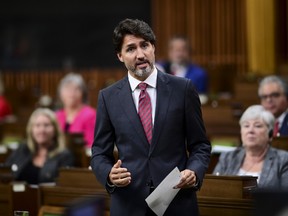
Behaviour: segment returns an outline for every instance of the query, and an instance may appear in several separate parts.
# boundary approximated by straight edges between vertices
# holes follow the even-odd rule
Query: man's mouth
[[[137,62],[136,65],[137,67],[142,68],[147,67],[148,62],[146,61],[142,61],[144,62]]]

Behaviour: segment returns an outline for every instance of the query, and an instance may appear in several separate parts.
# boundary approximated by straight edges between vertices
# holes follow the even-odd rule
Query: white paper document
[[[150,208],[158,215],[156,216],[162,216],[166,210],[173,199],[179,191],[181,189],[174,189],[173,187],[177,185],[180,181],[181,177],[181,173],[177,167],[175,167],[165,178],[158,186],[145,200]]]

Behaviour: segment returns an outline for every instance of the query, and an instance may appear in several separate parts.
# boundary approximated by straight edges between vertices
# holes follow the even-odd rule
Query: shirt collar
[[[287,113],[287,112],[288,111],[284,112],[277,118],[277,123],[278,121],[280,126],[281,126]]]
[[[157,80],[157,74],[158,72],[155,66],[152,72],[148,78],[147,76],[147,79],[142,82],[148,83],[147,84],[151,87],[156,88]],[[135,78],[128,72],[128,78],[132,92],[134,92],[137,87],[142,81],[139,80]]]

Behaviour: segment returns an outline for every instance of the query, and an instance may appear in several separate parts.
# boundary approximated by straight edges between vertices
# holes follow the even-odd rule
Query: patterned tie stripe
[[[151,143],[152,137],[152,112],[151,101],[149,95],[146,90],[147,86],[147,84],[145,83],[141,83],[137,86],[139,87],[141,91],[139,96],[139,100],[138,113],[144,130],[146,135],[146,137],[149,143]]]
[[[278,132],[279,134],[279,123],[277,120],[274,125],[273,136],[275,137],[279,135]]]

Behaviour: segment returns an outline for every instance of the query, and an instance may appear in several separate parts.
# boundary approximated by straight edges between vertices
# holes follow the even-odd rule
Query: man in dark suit
[[[275,123],[273,135],[276,136],[288,136],[288,117],[287,113],[288,103],[288,87],[285,81],[279,77],[274,75],[264,77],[261,81],[259,85],[258,92],[259,97],[261,101],[262,106],[273,114],[275,118]]]
[[[120,61],[124,63],[128,71],[128,75],[124,78],[111,86],[100,91],[98,101],[98,110],[94,142],[92,148],[91,166],[98,180],[104,185],[111,196],[110,212],[112,216],[118,215],[133,216],[155,215],[146,204],[145,199],[176,166],[181,172],[181,179],[176,188],[181,188],[165,212],[164,216],[187,215],[198,215],[198,210],[196,192],[200,187],[210,160],[211,145],[206,136],[203,123],[199,98],[190,80],[166,74],[156,69],[155,64],[155,36],[151,28],[144,22],[139,20],[125,19],[118,24],[114,31],[113,40],[116,52]],[[115,144],[117,148],[119,160],[115,161],[113,154]]]

